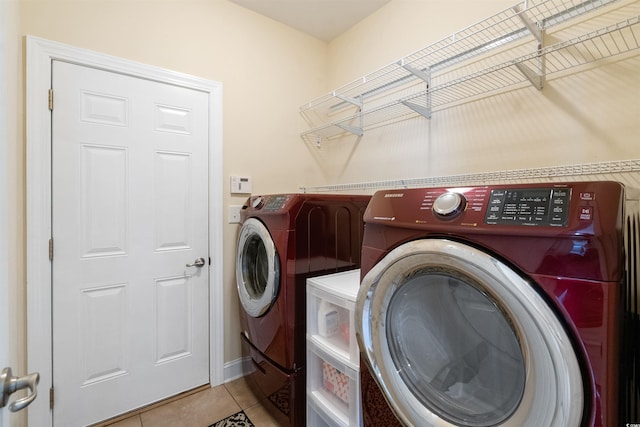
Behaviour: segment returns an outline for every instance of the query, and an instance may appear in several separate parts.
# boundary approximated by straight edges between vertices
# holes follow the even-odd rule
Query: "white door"
[[[52,168],[53,278],[52,290],[54,426],[87,425],[209,382],[208,268],[192,264],[200,258],[208,265],[208,96],[204,92],[58,61],[53,62]]]

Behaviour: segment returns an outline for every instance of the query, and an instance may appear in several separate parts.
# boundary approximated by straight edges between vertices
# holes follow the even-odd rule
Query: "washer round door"
[[[553,426],[574,427],[582,423],[584,396],[581,370],[572,344],[558,317],[531,285],[511,268],[485,252],[459,242],[442,239],[425,239],[406,243],[393,250],[364,276],[356,304],[356,327],[360,348],[367,360],[373,375],[398,418],[408,425],[453,426]]]
[[[252,317],[258,317],[264,315],[274,303],[277,296],[279,281],[279,261],[276,249],[270,234],[262,222],[254,218],[249,218],[244,222],[238,239],[236,265],[236,281],[240,301],[245,311]]]

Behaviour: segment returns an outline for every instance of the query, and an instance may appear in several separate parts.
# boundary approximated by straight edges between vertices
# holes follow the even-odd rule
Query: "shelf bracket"
[[[408,71],[417,77],[421,79],[427,83],[427,89],[430,85],[430,81],[431,79],[430,72],[427,70],[423,70],[417,69],[407,64],[401,63],[400,64],[401,66]]]
[[[536,89],[541,90],[543,89],[544,76],[535,72],[525,65],[521,63],[515,63],[514,65],[518,68]]]
[[[402,104],[423,116],[430,119],[432,114],[431,109],[431,96],[429,90],[431,81],[431,77],[430,68],[424,70],[418,69],[406,64],[402,61],[400,61],[399,64],[401,66],[412,74],[426,83],[426,96],[427,104],[426,106],[418,104],[408,101],[401,101]]]
[[[401,101],[402,104],[428,119],[430,119],[432,114],[431,109],[429,106],[424,106],[408,101]]]
[[[539,90],[542,90],[544,82],[545,67],[544,60],[544,56],[540,55],[538,58],[539,65],[538,63],[539,72],[535,72],[525,65],[521,63],[515,63],[515,65],[520,71],[531,83],[535,87]],[[541,52],[544,42],[544,30],[541,28],[526,15],[520,5],[513,6],[513,9],[525,26],[538,42],[538,48]]]
[[[336,126],[346,131],[356,135],[359,136],[363,136],[364,134],[363,129],[360,127],[350,126],[336,123],[335,126]]]
[[[334,92],[334,96],[340,99],[357,107],[361,110],[363,107],[363,103],[361,99],[352,98],[341,94],[338,94]]]
[[[526,27],[529,31],[536,39],[541,46],[543,42],[543,34],[542,29],[527,16],[521,8],[520,5],[515,5],[513,9]]]

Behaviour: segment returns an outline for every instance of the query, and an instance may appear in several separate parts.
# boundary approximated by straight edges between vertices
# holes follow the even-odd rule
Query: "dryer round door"
[[[250,218],[244,222],[238,239],[236,265],[236,281],[240,301],[246,313],[253,317],[258,317],[264,315],[274,303],[277,296],[279,281],[279,263],[278,254],[270,234],[262,222],[254,218]]]
[[[408,425],[453,426],[555,426],[572,427],[581,425],[584,396],[581,370],[572,344],[559,318],[530,284],[512,269],[487,253],[459,242],[442,239],[425,239],[406,243],[393,250],[364,277],[356,302],[356,325],[359,344],[376,379],[397,417]]]

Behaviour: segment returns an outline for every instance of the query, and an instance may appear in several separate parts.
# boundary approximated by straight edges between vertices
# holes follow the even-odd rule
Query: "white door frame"
[[[209,94],[209,239],[211,262],[209,266],[210,348],[210,385],[222,384],[224,380],[223,275],[223,254],[222,115],[222,84],[204,79],[54,42],[27,35],[26,91],[27,225],[27,331],[28,371],[41,374],[39,389],[41,396],[29,408],[29,424],[41,426],[52,426],[53,420],[47,395],[52,385],[52,361],[51,288],[52,278],[48,244],[52,232],[51,213],[51,114],[48,107],[48,92],[51,86],[51,62],[55,59],[203,91]]]
[[[10,318],[9,314],[8,251],[8,232],[9,228],[8,215],[8,190],[7,151],[9,132],[7,127],[8,123],[7,118],[8,114],[7,87],[10,83],[7,74],[7,60],[8,56],[7,52],[6,15],[7,7],[5,2],[0,2],[0,54],[0,163],[0,178],[0,371],[9,365],[9,330]],[[9,426],[9,408],[0,409],[0,427]],[[13,374],[20,375],[21,371]]]

